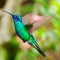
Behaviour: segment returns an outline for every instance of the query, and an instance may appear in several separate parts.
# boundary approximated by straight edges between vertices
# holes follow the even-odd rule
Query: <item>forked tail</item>
[[[45,57],[46,56],[44,52],[40,49],[38,45],[34,44],[30,44],[31,43],[27,42],[36,49],[41,55]]]
[[[45,57],[46,56],[44,52],[43,53],[43,49],[42,51],[37,45],[32,46],[43,56]]]

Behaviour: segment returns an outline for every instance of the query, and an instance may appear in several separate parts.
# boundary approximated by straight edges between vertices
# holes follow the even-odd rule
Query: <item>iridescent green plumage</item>
[[[28,44],[29,44],[35,48],[42,56],[46,56],[44,52],[40,49],[34,37],[32,37],[34,36],[30,34],[25,27],[22,21],[22,17],[21,16],[16,14],[12,14],[8,12],[6,13],[8,13],[12,16],[15,28],[16,32],[16,33],[24,42],[28,42]],[[5,10],[4,12],[6,12]]]

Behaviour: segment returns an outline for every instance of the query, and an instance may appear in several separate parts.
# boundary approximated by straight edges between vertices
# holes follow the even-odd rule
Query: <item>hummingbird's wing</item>
[[[27,30],[29,31],[33,26],[32,24],[26,24],[28,25],[24,25]]]

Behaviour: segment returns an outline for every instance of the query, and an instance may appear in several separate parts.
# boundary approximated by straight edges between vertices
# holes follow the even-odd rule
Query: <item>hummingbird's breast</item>
[[[24,42],[28,41],[30,37],[30,35],[24,26],[22,22],[14,22],[16,33]]]

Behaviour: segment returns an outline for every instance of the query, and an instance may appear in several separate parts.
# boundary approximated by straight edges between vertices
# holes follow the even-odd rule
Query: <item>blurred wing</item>
[[[25,25],[25,27],[28,31],[34,26],[32,24],[27,24],[29,25]]]

